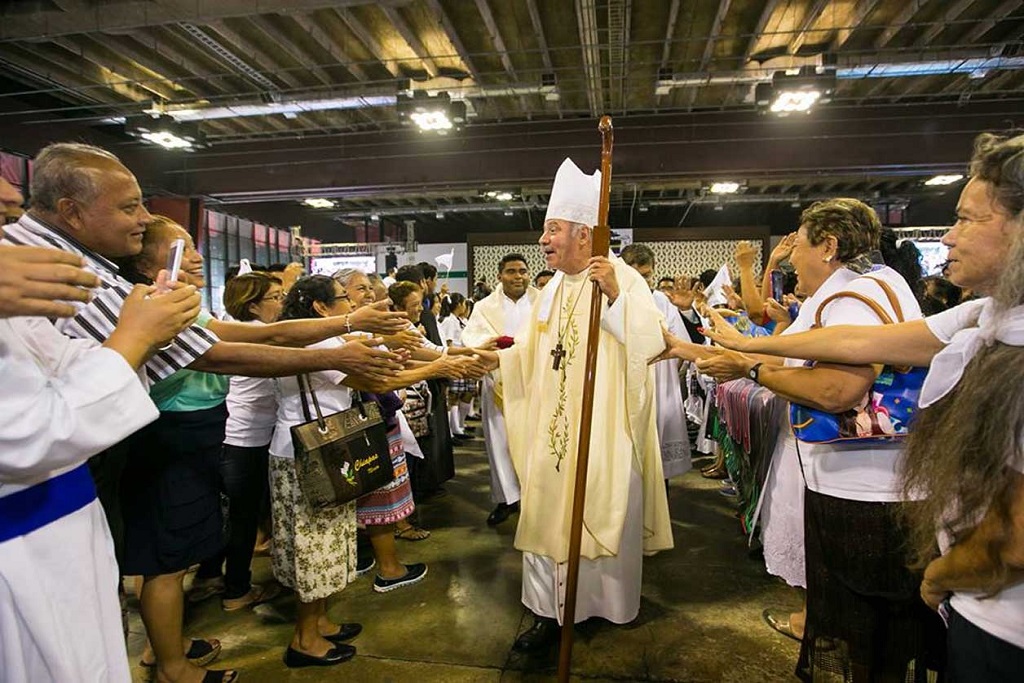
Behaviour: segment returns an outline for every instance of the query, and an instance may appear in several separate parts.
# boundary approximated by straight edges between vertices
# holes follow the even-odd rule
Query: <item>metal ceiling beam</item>
[[[821,16],[829,4],[831,0],[816,0],[813,6],[810,7],[805,15],[796,35],[792,40],[788,48],[789,54],[796,54],[805,42],[811,29]]]
[[[731,5],[731,0],[720,0],[718,10],[716,14],[706,42],[697,73],[704,74],[708,69],[714,51],[714,47],[721,32],[722,25]],[[699,92],[699,88],[692,88],[687,106],[688,111],[692,110]]]
[[[756,47],[770,20],[779,4],[780,0],[768,0],[763,8],[758,20],[752,33],[749,38],[747,46],[744,52],[742,65],[744,65],[748,63],[755,52]]]
[[[370,4],[367,0],[280,0],[271,4],[261,0],[162,0],[158,3],[147,0],[123,0],[113,8],[104,3],[89,3],[90,6],[69,11],[40,9],[32,12],[15,14],[7,13],[0,22],[0,41],[48,39],[63,35],[99,32],[122,32],[151,27],[189,22],[203,24],[228,18],[247,17],[267,11],[309,12],[318,9],[356,6]],[[382,0],[389,5],[402,0]]]
[[[193,63],[184,56],[179,56],[176,62],[165,56],[156,45],[149,45],[147,50],[136,48],[136,37],[130,36],[109,37],[109,46],[111,50],[124,56],[147,70],[164,75],[168,80],[198,97],[202,97],[211,92],[227,92],[226,88],[218,84],[202,73],[206,70]]]
[[[914,16],[930,2],[930,0],[908,0],[899,14],[890,21],[883,31],[874,42],[874,48],[878,50],[884,49],[889,43],[910,21]]]
[[[345,69],[359,81],[366,81],[370,80],[366,72],[348,53],[344,51],[332,37],[307,15],[301,14],[286,14],[293,20],[306,32],[309,37],[313,40]]]
[[[492,11],[487,0],[475,0],[475,5],[483,20],[491,41],[507,74],[510,76],[512,83],[518,83],[518,78]]]
[[[475,81],[480,84],[480,75],[472,61],[469,53],[462,42],[454,25],[450,18],[438,0],[426,0],[426,4],[444,31],[448,40],[455,49],[458,56],[468,72]]]
[[[371,33],[359,20],[352,11],[342,8],[335,8],[336,13],[376,59],[394,76],[399,77],[400,73],[396,60],[390,59],[385,55],[382,47]]]
[[[31,54],[34,59],[47,61],[63,69],[72,74],[78,75],[91,89],[111,91],[131,102],[149,102],[152,98],[152,93],[142,88],[114,73],[87,60],[77,59],[74,54],[62,48],[52,44],[40,44],[35,46]]]
[[[619,111],[625,114],[625,83],[628,71],[629,53],[628,49],[631,31],[631,8],[632,0],[608,0],[607,8],[608,22],[608,71],[610,107],[612,111]]]
[[[913,44],[914,48],[928,47],[935,38],[951,23],[955,21],[969,8],[975,3],[975,0],[958,0],[947,9],[943,14],[941,20],[936,21],[923,32]]]
[[[162,60],[175,65],[175,69],[181,70],[203,79],[202,82],[211,89],[218,93],[234,92],[239,87],[251,84],[251,82],[237,74],[230,64],[204,50],[198,41],[193,41],[192,36],[180,27],[164,27],[145,31],[137,31],[125,36],[111,37],[119,47],[124,47],[126,55],[136,59],[140,56],[150,56],[151,52]],[[139,49],[133,44],[133,40],[147,49]],[[213,65],[216,70],[212,73],[209,64]]]
[[[575,9],[583,63],[587,97],[591,115],[596,118],[604,111],[604,96],[601,75],[600,47],[597,27],[596,0],[575,0]]]
[[[422,64],[424,68],[431,77],[436,77],[438,73],[438,68],[429,53],[411,27],[405,20],[398,9],[394,7],[384,5],[379,8],[386,16]]]
[[[78,74],[57,66],[52,66],[31,57],[23,51],[0,45],[0,65],[6,64],[15,72],[22,74],[19,78],[28,78],[47,87],[52,86],[64,97],[72,97],[75,102],[98,103],[122,106],[128,102],[105,88],[91,87],[86,79]],[[13,141],[4,141],[9,144]]]
[[[972,43],[977,41],[992,29],[998,23],[1024,4],[1024,0],[1005,0],[983,20],[966,33],[958,42],[963,43]]]
[[[678,16],[680,0],[672,0],[669,11],[659,70],[660,71],[668,68],[671,57],[672,47],[676,26],[678,22]],[[530,0],[531,4],[534,1]]]
[[[867,18],[877,7],[881,0],[859,0],[850,19],[844,23],[847,26],[838,30],[833,40],[832,47],[834,52],[840,50],[857,29],[864,23]]]
[[[526,0],[527,7],[530,17],[534,33],[538,41],[541,56],[545,69],[550,72],[554,71],[545,34],[536,2],[536,0]],[[673,0],[673,3],[677,5],[679,0]]]
[[[233,50],[234,56],[244,63],[243,55],[254,61],[259,67],[260,71],[259,75],[265,79],[269,80],[271,75],[281,81],[289,88],[300,90],[308,86],[297,78],[294,73],[279,68],[275,63],[275,56],[261,46],[258,41],[251,41],[223,21],[219,21],[209,25]],[[245,76],[252,77],[252,68],[242,71]]]
[[[288,55],[297,63],[305,69],[324,85],[333,84],[335,79],[305,54],[300,46],[266,16],[262,15],[249,16],[249,21],[272,39],[275,48]],[[257,42],[262,44],[262,40]]]
[[[161,99],[169,101],[182,97],[184,93],[177,91],[183,87],[176,84],[156,73],[141,67],[110,51],[104,46],[97,46],[86,36],[74,36],[72,37],[57,37],[51,42],[56,45],[88,62],[130,81]]]

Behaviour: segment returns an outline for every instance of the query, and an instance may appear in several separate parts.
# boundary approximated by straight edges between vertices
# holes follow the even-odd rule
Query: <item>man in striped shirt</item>
[[[44,148],[34,160],[29,209],[18,221],[5,227],[5,243],[55,248],[82,257],[86,269],[96,274],[102,283],[90,302],[71,302],[77,310],[73,317],[52,321],[56,328],[69,337],[92,339],[102,344],[114,331],[120,311],[133,287],[122,277],[112,259],[134,256],[140,252],[147,224],[152,220],[144,205],[141,191],[133,174],[113,154],[94,146],[61,142]],[[145,385],[167,378],[183,368],[214,373],[274,377],[331,369],[372,380],[401,369],[400,356],[357,341],[329,349],[303,349],[223,342],[207,330],[194,325],[182,331],[139,370]],[[91,459],[90,467],[117,546],[122,539],[118,488],[127,453],[123,442]],[[167,580],[160,604],[170,604],[181,599],[181,585]]]

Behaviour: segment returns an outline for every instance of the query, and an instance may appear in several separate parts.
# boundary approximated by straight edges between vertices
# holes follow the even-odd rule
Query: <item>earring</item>
[[[825,263],[829,263],[832,261],[832,257],[830,256],[825,258],[824,258],[821,260]]]

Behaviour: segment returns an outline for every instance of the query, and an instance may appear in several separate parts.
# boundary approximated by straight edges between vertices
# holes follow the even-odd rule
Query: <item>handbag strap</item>
[[[853,298],[868,306],[879,318],[885,324],[894,324],[893,320],[883,308],[875,301],[859,293],[850,291],[840,291],[826,298],[817,309],[815,316],[815,326],[820,328],[822,312],[828,304],[835,300],[842,298]],[[889,284],[880,279],[867,275],[862,277],[870,280],[877,284],[883,291],[897,318],[896,322],[903,323],[904,319],[902,308],[895,294]]]
[[[888,283],[878,278],[873,277],[869,275],[865,275],[864,277],[874,282],[879,285],[885,294],[897,318],[896,322],[903,323],[905,320],[902,309],[897,296]]]
[[[307,390],[314,409],[316,414],[316,420],[320,428],[324,429],[326,425],[318,400],[309,380],[308,375],[304,374],[298,374],[297,378],[304,417],[307,422],[312,422],[313,418],[310,412],[309,403],[306,396]]]

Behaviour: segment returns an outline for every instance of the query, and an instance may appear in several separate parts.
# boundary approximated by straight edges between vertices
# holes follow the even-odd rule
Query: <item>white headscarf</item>
[[[966,367],[981,349],[996,342],[1014,346],[1024,346],[1024,306],[1018,306],[1000,313],[995,310],[993,299],[987,299],[981,309],[977,326],[962,329],[952,337],[949,344],[933,358],[930,368],[922,387],[919,404],[922,409],[935,403],[948,394],[961,380]]]

